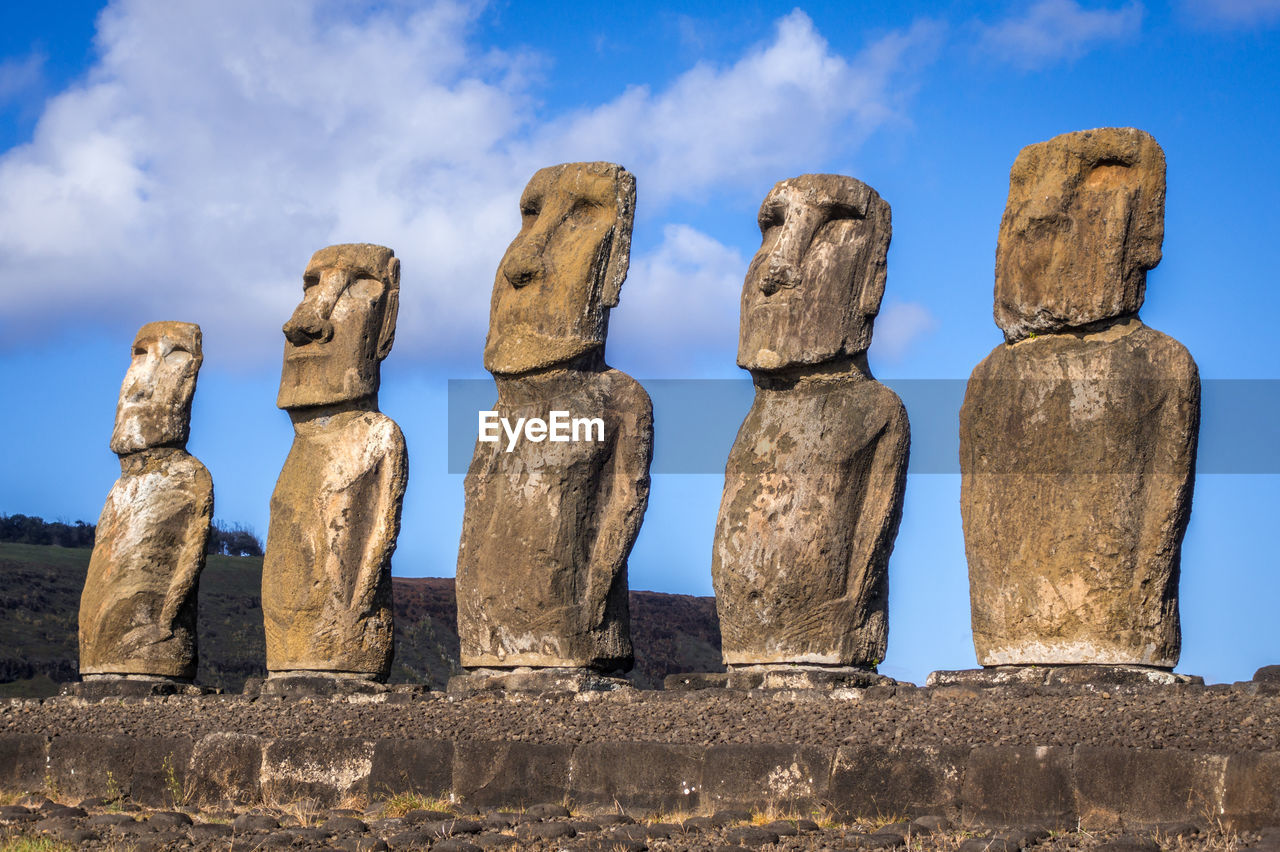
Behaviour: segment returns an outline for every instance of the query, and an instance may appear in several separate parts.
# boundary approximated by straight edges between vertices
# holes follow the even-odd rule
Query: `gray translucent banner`
[[[652,474],[723,474],[733,440],[752,403],[755,388],[749,379],[720,380],[678,379],[641,380],[654,406],[655,444]],[[1199,474],[1280,474],[1280,380],[1203,380],[1201,390],[1201,425],[1196,470]],[[959,412],[967,389],[965,380],[887,380],[883,382],[901,397],[908,413],[912,435],[909,474],[959,474]],[[476,446],[480,412],[495,408],[497,393],[492,380],[448,380],[448,472],[466,473]],[[1012,473],[1122,473],[1144,462],[1127,458],[1108,460],[1104,470],[1082,459],[1080,470],[1040,469],[1003,470]],[[1010,399],[1026,389],[1010,385]],[[593,412],[571,412],[575,416],[595,416]],[[1146,395],[1156,399],[1161,395],[1157,388]],[[1106,383],[1086,382],[1095,389]]]

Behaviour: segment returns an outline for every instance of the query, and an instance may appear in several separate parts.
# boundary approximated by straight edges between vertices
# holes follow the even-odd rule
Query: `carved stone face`
[[[1012,167],[1008,200],[1000,228],[995,275],[995,320],[1010,342],[1038,333],[1057,331],[1137,312],[1145,295],[1146,272],[1161,260],[1166,159],[1152,136],[1132,128],[1107,128],[1066,134],[1023,149]]]
[[[819,363],[865,351],[870,344],[873,319],[878,312],[886,281],[886,256],[891,235],[890,207],[872,188],[852,178],[838,175],[806,175],[778,182],[766,197],[758,214],[763,243],[749,265],[742,293],[738,364],[746,369],[767,371]]]
[[[286,338],[283,367],[277,405],[284,409],[295,409],[364,399],[377,393],[380,380],[380,364],[392,348],[397,318],[400,264],[391,249],[369,244],[342,244],[316,251],[304,274],[304,297],[283,329]]]
[[[180,322],[153,322],[145,325],[138,331],[132,349],[132,361],[122,384],[110,446],[113,452],[123,455],[161,446],[183,447],[188,439],[191,405],[202,360],[202,335],[198,325]]]
[[[490,326],[483,357],[486,369],[497,374],[516,374],[565,362],[605,343],[609,308],[616,306],[627,273],[635,197],[635,177],[617,164],[596,162],[565,164],[541,169],[529,182],[521,198],[522,228],[506,251],[497,271],[492,298]]]

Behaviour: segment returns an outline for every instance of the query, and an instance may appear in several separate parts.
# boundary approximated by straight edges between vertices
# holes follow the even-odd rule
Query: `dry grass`
[[[5,834],[0,836],[0,852],[73,852],[76,846],[69,844],[43,837],[23,835],[13,835]]]
[[[326,813],[327,809],[321,807],[315,799],[301,799],[294,801],[272,805],[284,815],[293,818],[301,827],[312,827],[318,825]]]
[[[452,806],[448,799],[438,796],[428,796],[416,793],[399,793],[385,800],[382,804],[382,812],[385,817],[392,818],[399,818],[414,810],[429,810],[451,812]]]

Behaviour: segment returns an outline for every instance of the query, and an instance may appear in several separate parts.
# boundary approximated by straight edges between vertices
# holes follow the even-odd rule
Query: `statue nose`
[[[761,280],[760,289],[764,295],[770,296],[784,288],[795,288],[799,283],[799,274],[794,264],[787,259],[780,258],[775,255],[770,261]]]
[[[325,343],[332,339],[334,332],[333,324],[303,303],[294,313],[290,320],[285,323],[282,330],[289,342],[296,346],[302,346],[313,343]]]
[[[526,246],[509,256],[503,267],[503,274],[511,285],[515,287],[521,287],[530,283],[544,274],[545,269],[542,257],[541,247]]]

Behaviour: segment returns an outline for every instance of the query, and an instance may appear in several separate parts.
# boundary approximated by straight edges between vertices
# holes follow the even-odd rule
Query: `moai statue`
[[[1187,680],[1170,672],[1179,659],[1178,575],[1181,543],[1190,512],[1199,416],[1199,381],[1195,363],[1182,344],[1142,324],[1137,314],[1144,297],[1147,272],[1161,261],[1166,158],[1151,135],[1126,127],[1068,133],[1022,150],[1012,168],[1008,201],[1000,228],[995,277],[995,321],[1006,337],[972,373],[960,417],[961,505],[969,571],[975,652],[989,682],[1131,681],[1136,683]]]
[[[455,692],[479,689],[605,688],[625,683],[596,675],[626,672],[632,664],[626,565],[647,505],[652,444],[652,408],[647,394],[635,380],[605,364],[604,349],[609,309],[616,306],[627,273],[635,197],[635,177],[617,164],[599,162],[564,164],[540,170],[532,177],[521,198],[522,227],[499,264],[483,361],[497,383],[496,415],[508,424],[546,422],[548,430],[526,428],[514,442],[498,429],[500,440],[479,440],[465,482],[466,506],[457,567],[458,624],[462,665],[472,671],[449,685]]]
[[[304,298],[283,328],[286,340],[278,406],[289,413],[296,435],[271,499],[270,525],[263,569],[262,598],[266,638],[268,690],[372,690],[389,674],[394,648],[390,562],[398,534],[408,469],[405,441],[396,423],[377,410],[381,363],[392,349],[398,312],[400,264],[391,249],[371,244],[344,244],[316,251],[304,273]]]
[[[197,670],[197,585],[203,567],[213,511],[213,485],[206,467],[186,452],[192,400],[202,359],[202,339],[199,325],[179,322],[156,322],[143,325],[134,340],[132,360],[122,385],[110,447],[120,458],[122,475],[112,487],[100,517],[79,612],[80,671],[86,688],[92,685],[140,692],[174,691],[174,685],[191,682]]]
[[[752,372],[756,397],[730,452],[714,543],[712,569],[729,686],[824,686],[872,683],[887,642],[887,566],[901,516],[909,445],[909,421],[899,397],[872,377],[865,357],[886,282],[886,257],[891,235],[890,207],[870,186],[841,175],[805,175],[778,183],[765,198],[758,216],[764,242],[748,268],[742,293],[738,365]]]

